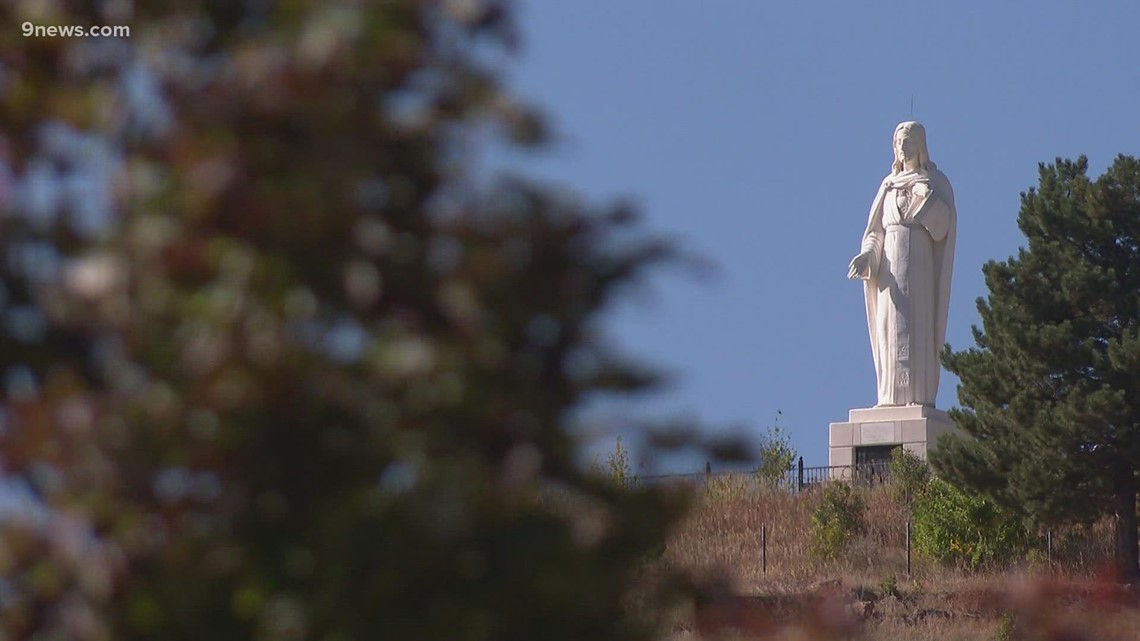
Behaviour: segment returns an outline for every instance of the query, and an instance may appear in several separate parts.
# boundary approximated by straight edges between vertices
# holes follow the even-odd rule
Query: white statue
[[[934,405],[940,376],[939,352],[945,340],[956,229],[956,212],[951,184],[929,157],[924,126],[916,122],[902,122],[894,131],[894,160],[891,173],[884,180],[872,204],[860,252],[850,263],[848,278],[864,280],[867,320],[877,380],[877,406]]]

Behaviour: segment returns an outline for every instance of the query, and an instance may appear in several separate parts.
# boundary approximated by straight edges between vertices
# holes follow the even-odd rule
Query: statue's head
[[[894,160],[892,167],[892,173],[899,173],[903,171],[904,167],[908,164],[924,172],[935,168],[934,164],[930,159],[926,141],[926,133],[923,125],[915,121],[901,122],[896,128],[893,137]],[[907,163],[912,159],[916,161],[915,163]]]

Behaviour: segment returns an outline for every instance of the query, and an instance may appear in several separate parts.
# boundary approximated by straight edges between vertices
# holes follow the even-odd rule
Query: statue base
[[[934,446],[941,435],[958,432],[946,412],[932,407],[915,405],[911,406],[891,406],[849,410],[849,421],[829,423],[829,466],[848,466],[858,464],[872,464],[889,460],[891,450],[900,446],[925,460],[928,449]]]

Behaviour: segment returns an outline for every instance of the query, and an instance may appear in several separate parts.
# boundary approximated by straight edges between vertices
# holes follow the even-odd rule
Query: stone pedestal
[[[957,431],[945,411],[926,406],[892,406],[849,410],[849,421],[832,423],[829,427],[829,466],[853,465],[858,461],[857,450],[864,447],[901,446],[925,460],[928,447],[933,447],[941,435]]]

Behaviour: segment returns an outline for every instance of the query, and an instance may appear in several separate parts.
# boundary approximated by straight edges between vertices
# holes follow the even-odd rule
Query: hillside
[[[1132,586],[1115,584],[1102,572],[1112,557],[1112,522],[1104,521],[1091,526],[1054,529],[1051,563],[1043,534],[1039,545],[1012,563],[972,569],[939,563],[913,552],[911,576],[906,576],[906,509],[893,499],[885,486],[855,489],[865,503],[864,526],[837,559],[823,561],[811,553],[812,513],[823,497],[819,488],[797,494],[766,490],[746,476],[726,476],[692,487],[697,505],[673,534],[658,564],[663,568],[688,570],[705,582],[707,597],[690,610],[676,613],[673,628],[675,641],[716,637],[717,633],[733,638],[925,640],[952,641],[959,639],[1135,639],[1140,625],[1140,599]],[[762,535],[766,530],[767,547],[765,564]]]

